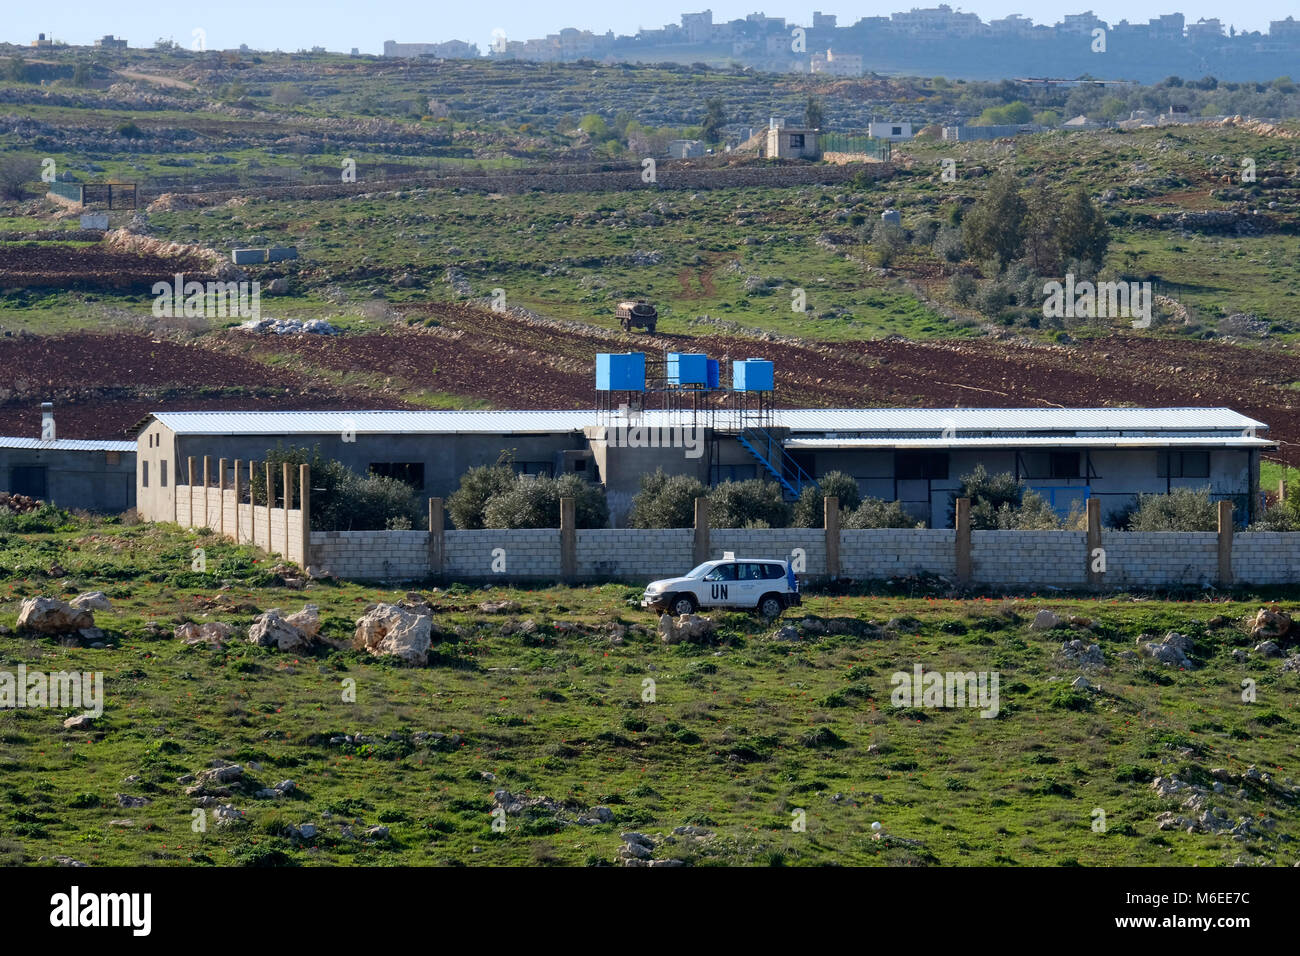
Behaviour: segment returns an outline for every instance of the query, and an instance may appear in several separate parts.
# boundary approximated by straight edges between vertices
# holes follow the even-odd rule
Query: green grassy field
[[[0,622],[12,627],[20,597],[103,588],[115,605],[95,620],[109,635],[106,648],[64,647],[44,637],[0,635],[0,669],[103,671],[106,711],[89,731],[63,730],[64,711],[27,709],[0,712],[0,860],[14,865],[66,855],[90,864],[596,864],[614,861],[624,830],[668,836],[676,826],[698,826],[711,835],[662,841],[654,856],[705,864],[1220,865],[1238,860],[1291,865],[1300,828],[1295,791],[1244,782],[1208,799],[1230,819],[1255,821],[1248,837],[1159,830],[1154,818],[1167,809],[1195,816],[1152,790],[1151,779],[1171,776],[1209,788],[1214,767],[1239,775],[1251,764],[1281,780],[1295,774],[1296,674],[1256,655],[1239,664],[1230,653],[1251,643],[1243,622],[1268,594],[1153,600],[1122,595],[941,596],[922,589],[809,595],[804,609],[780,622],[800,629],[797,641],[775,638],[775,628],[745,614],[721,614],[716,644],[663,645],[650,615],[633,606],[637,585],[526,589],[419,588],[433,602],[437,635],[428,667],[410,667],[344,650],[292,656],[236,641],[223,650],[187,646],[170,636],[177,622],[220,618],[245,627],[258,609],[320,605],[325,635],[346,639],[368,603],[401,599],[406,590],[324,581],[297,591],[278,586],[265,555],[166,526],[77,524],[55,533],[0,536]],[[1001,682],[999,714],[986,720],[972,710],[892,706],[892,673],[925,670],[997,671]],[[232,794],[240,822],[193,832],[194,802],[177,781],[218,759],[240,762],[253,791],[292,778],[298,789],[284,799]],[[1181,671],[1127,655],[1138,636],[1172,630],[1193,636],[1195,670]],[[1098,693],[1070,688],[1079,671],[1060,659],[1061,642],[1076,637],[1101,645],[1108,668],[1088,674]],[[553,801],[507,817],[504,833],[492,829],[493,789]],[[1042,607],[1085,618],[1067,629],[1036,633],[1027,626]],[[577,826],[578,813],[609,807],[612,823]],[[508,615],[483,613],[477,604],[502,598],[519,603]],[[210,574],[190,572],[191,548],[207,548]],[[313,840],[291,839],[287,826],[317,825]],[[863,633],[816,634],[847,618]],[[117,794],[146,797],[146,807],[121,808]],[[1257,681],[1257,703],[1241,701],[1245,678]],[[1105,813],[1105,833],[1092,829],[1098,807]],[[388,827],[387,837],[367,838],[371,826]],[[807,831],[790,826],[802,809]]]

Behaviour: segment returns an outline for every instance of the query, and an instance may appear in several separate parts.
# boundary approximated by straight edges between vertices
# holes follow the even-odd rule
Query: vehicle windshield
[[[684,577],[691,579],[696,579],[701,578],[716,565],[717,562],[706,562],[696,567],[686,574]]]

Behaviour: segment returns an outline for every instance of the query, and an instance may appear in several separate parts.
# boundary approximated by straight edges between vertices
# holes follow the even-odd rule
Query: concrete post
[[[291,474],[289,461],[282,462],[283,492],[284,544],[282,555],[286,561],[291,559],[289,524],[289,515],[292,501],[291,490]]]
[[[693,560],[695,566],[709,560],[710,548],[710,532],[708,499],[702,496],[695,498],[694,506],[694,521]]]
[[[1100,499],[1090,498],[1086,502],[1087,530],[1087,539],[1085,560],[1086,578],[1089,588],[1098,588],[1102,586],[1104,578],[1104,572],[1094,569],[1097,564],[1098,552],[1102,548],[1100,510]]]
[[[234,520],[233,536],[235,543],[240,544],[241,476],[242,460],[237,459],[233,461],[232,482],[232,493],[234,504]]]
[[[1218,586],[1223,587],[1230,587],[1233,582],[1232,562],[1233,522],[1232,516],[1233,506],[1230,501],[1222,500],[1218,503]]]
[[[561,497],[560,502],[561,577],[564,583],[573,583],[576,576],[577,567],[576,552],[576,500],[572,497]]]
[[[204,455],[203,460],[202,472],[204,492],[203,500],[202,527],[210,527],[210,497],[209,493],[210,481],[210,456]]]
[[[248,463],[248,489],[250,508],[250,518],[248,532],[248,539],[250,544],[256,546],[257,541],[256,534],[256,504],[254,491],[255,485],[254,479],[255,471],[255,462],[250,459]]]
[[[225,501],[226,479],[226,467],[227,461],[224,457],[219,459],[218,467],[217,484],[219,492],[218,500],[219,504],[218,527],[218,533],[224,537],[225,533],[225,525],[224,520],[225,512],[224,505]]]
[[[1286,502],[1287,486],[1286,478],[1280,478],[1278,484],[1278,488],[1277,492],[1279,504]]]
[[[273,551],[272,536],[272,522],[271,517],[274,506],[274,490],[272,466],[268,459],[264,464],[265,472],[267,512],[266,519],[266,550],[269,554]]]
[[[194,508],[195,486],[195,457],[191,456],[187,458],[188,470],[187,488],[189,495],[189,506],[188,523],[187,527],[194,528]]]
[[[301,525],[301,566],[305,572],[310,562],[311,541],[310,518],[310,466],[304,463],[299,466]]]
[[[959,584],[969,584],[971,580],[971,545],[970,498],[957,498],[955,504],[955,551],[956,573]]]
[[[828,496],[823,498],[826,565],[825,571],[828,579],[833,580],[838,578],[840,571],[840,514],[838,496]]]
[[[430,575],[439,577],[443,574],[444,562],[445,530],[444,503],[442,498],[429,498],[428,503],[429,538],[428,547],[428,562]]]

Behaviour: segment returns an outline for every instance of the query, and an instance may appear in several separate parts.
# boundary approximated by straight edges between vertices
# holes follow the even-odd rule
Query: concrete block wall
[[[748,557],[787,560],[793,560],[794,548],[803,549],[806,564],[804,574],[819,578],[826,573],[825,531],[820,528],[792,528],[788,529],[711,529],[709,559],[719,559],[729,550],[738,558]]]
[[[525,530],[482,530],[445,532],[444,574],[449,578],[514,580],[521,579],[558,580],[561,572],[560,533],[559,529],[529,529]],[[493,570],[494,552],[502,548],[505,564],[504,572]]]
[[[1102,586],[1110,588],[1156,588],[1180,586],[1201,586],[1213,583],[1218,577],[1218,535],[1214,532],[1102,532],[1101,543],[1106,559],[1106,572],[1102,578]]]
[[[1085,587],[1087,583],[1087,533],[1070,531],[973,531],[971,535],[972,581],[980,585],[1026,587],[1049,585],[1060,587]]]
[[[950,578],[955,577],[955,532],[950,529],[865,529],[861,530],[842,530],[840,534],[840,575],[855,579],[884,579],[896,576],[930,572]]]
[[[422,578],[429,574],[429,533],[422,531],[312,531],[311,536],[311,566],[343,578],[370,579],[381,580],[385,579]]]
[[[693,567],[693,528],[652,530],[626,529],[593,529],[576,531],[576,569],[579,578],[596,579],[611,577],[645,580],[681,575]]]
[[[1300,576],[1300,534],[1272,532],[1244,532],[1233,535],[1232,566],[1235,583],[1263,585],[1295,582]]]

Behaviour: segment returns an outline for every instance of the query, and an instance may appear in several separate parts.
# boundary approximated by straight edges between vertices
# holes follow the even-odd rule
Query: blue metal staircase
[[[786,450],[778,439],[765,429],[753,427],[742,429],[736,436],[737,440],[756,461],[780,484],[787,499],[796,500],[805,486],[817,484],[814,478],[806,472]]]

